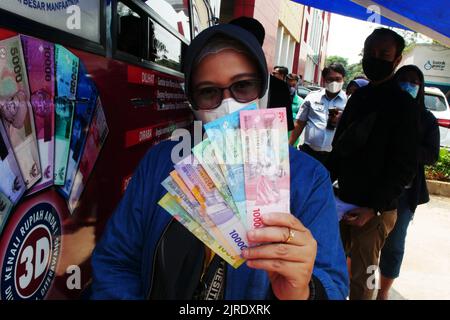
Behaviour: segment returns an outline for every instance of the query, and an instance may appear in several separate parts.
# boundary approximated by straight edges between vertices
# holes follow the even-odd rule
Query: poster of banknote
[[[74,115],[78,76],[79,64],[79,58],[74,55],[67,49],[59,45],[55,45],[56,81],[56,86],[57,96],[55,102],[55,152],[54,185],[64,185],[66,176],[70,146],[70,141],[72,133],[72,124]]]
[[[30,92],[26,68],[21,41],[19,35],[11,38],[0,41],[0,114],[8,136],[12,146],[27,189],[29,189],[42,177],[36,134],[33,110],[30,101]]]
[[[109,132],[109,130],[103,108],[100,98],[98,98],[93,118],[90,127],[78,170],[75,176],[74,182],[68,200],[68,207],[71,213],[78,207],[78,202],[87,183],[88,179],[92,172],[96,161],[105,142]]]
[[[20,169],[16,160],[12,147],[9,142],[3,123],[0,122],[0,192],[15,205],[20,199],[26,190],[26,187],[21,174]]]
[[[68,162],[65,183],[61,190],[62,195],[67,199],[68,199],[74,180],[85,144],[89,128],[96,105],[98,93],[94,84],[87,76],[87,72],[83,64],[80,62],[77,92],[77,98],[74,115]]]
[[[54,106],[55,88],[54,63],[54,45],[48,42],[34,38],[22,35],[21,37],[31,93],[31,103],[33,108],[40,160],[42,171],[42,179],[31,189],[29,193],[34,193],[52,185],[54,178],[54,134],[55,110]]]
[[[13,207],[13,205],[6,195],[4,195],[0,190],[0,235],[1,235],[7,219]]]

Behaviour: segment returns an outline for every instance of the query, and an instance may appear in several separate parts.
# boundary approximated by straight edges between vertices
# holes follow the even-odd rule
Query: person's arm
[[[291,134],[289,139],[289,143],[290,145],[294,145],[297,140],[300,136],[304,129],[306,125],[310,108],[310,102],[306,99],[299,109],[295,123],[294,129]]]
[[[306,125],[306,121],[296,120],[295,122],[294,129],[291,134],[289,140],[289,144],[293,146],[302,133]]]
[[[423,131],[424,136],[421,144],[418,150],[418,160],[420,164],[427,165],[432,165],[437,162],[439,157],[440,145],[440,136],[439,127],[436,119],[430,111],[425,114],[426,120],[425,118],[426,123],[424,123],[426,126],[424,133]]]
[[[332,300],[339,299],[345,299],[349,293],[349,281],[345,255],[342,245],[339,228],[335,200],[328,172],[323,166],[317,166],[313,172],[311,192],[307,197],[303,204],[294,202],[291,206],[294,209],[293,214],[299,216],[305,227],[309,229],[317,243],[317,253],[314,266],[313,275],[322,285],[325,290],[327,297]],[[297,164],[300,166],[304,164]]]

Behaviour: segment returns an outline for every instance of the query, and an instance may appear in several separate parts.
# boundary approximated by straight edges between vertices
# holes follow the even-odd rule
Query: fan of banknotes
[[[24,194],[31,194],[49,187],[55,185],[63,197],[67,200],[70,211],[74,210],[90,173],[108,133],[105,117],[96,86],[89,77],[84,66],[76,56],[64,47],[38,39],[22,35],[19,35],[0,41],[0,203],[0,228],[5,217],[20,200]]]
[[[158,203],[208,247],[235,268],[239,267],[244,261],[240,252],[249,245],[246,235],[248,230],[263,227],[261,216],[271,212],[289,212],[290,190],[290,174],[286,112],[284,108],[258,109],[255,103],[203,126],[208,137],[192,149],[192,153],[174,166],[174,171],[161,183],[168,192]]]

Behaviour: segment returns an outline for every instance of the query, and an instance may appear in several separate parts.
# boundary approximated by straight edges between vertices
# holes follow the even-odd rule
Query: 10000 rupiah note
[[[216,253],[228,263],[235,268],[238,268],[244,261],[243,257],[232,255],[222,246],[209,234],[205,228],[204,228],[197,222],[180,206],[175,197],[168,193],[157,203],[163,208],[185,227],[209,248]]]
[[[55,45],[56,77],[56,84],[57,96],[55,102],[55,170],[54,185],[64,185],[66,177],[66,175],[72,130],[72,125],[75,108],[79,63],[79,59],[68,50],[60,45]]]
[[[30,189],[41,177],[41,169],[35,127],[34,116],[30,100],[30,92],[26,68],[21,41],[19,36],[0,41],[0,114],[8,136],[12,146],[27,189]]]
[[[279,212],[290,212],[290,173],[286,110],[283,108],[274,108],[272,109],[266,109],[250,111],[242,111],[240,114],[242,143],[244,158],[245,188],[247,207],[247,228],[252,229],[263,227],[261,216],[268,213]]]
[[[205,213],[205,211],[195,197],[189,188],[184,182],[178,173],[174,169],[170,174],[162,183],[162,185],[175,199],[194,220],[199,224],[232,256],[239,256],[238,252],[229,244],[220,230]]]
[[[52,185],[54,178],[54,131],[55,109],[54,105],[55,91],[54,60],[54,44],[38,39],[26,36],[21,36],[24,55],[27,67],[28,77],[31,93],[31,102],[34,112],[34,118],[38,143],[40,160],[42,171],[42,179],[31,189],[29,193],[34,193]]]
[[[239,218],[227,204],[222,196],[202,166],[196,162],[194,157],[190,155],[178,163],[173,166],[183,181],[192,192],[192,193],[200,205],[202,215],[212,222],[220,231],[227,242],[234,250],[240,254],[242,250],[248,247],[248,243],[246,231],[243,223]]]

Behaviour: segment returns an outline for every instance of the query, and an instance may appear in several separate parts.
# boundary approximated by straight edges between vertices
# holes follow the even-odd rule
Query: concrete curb
[[[432,180],[427,180],[427,184],[428,190],[430,194],[435,195],[447,197],[450,197],[450,184],[449,182],[445,182]]]

